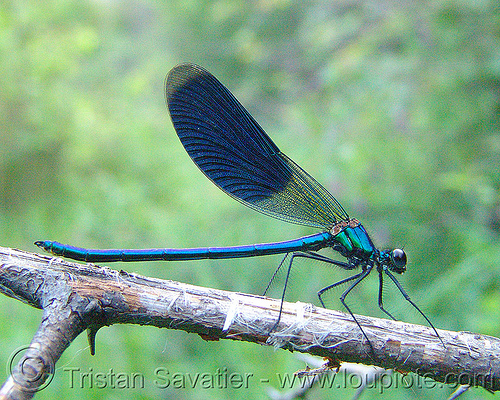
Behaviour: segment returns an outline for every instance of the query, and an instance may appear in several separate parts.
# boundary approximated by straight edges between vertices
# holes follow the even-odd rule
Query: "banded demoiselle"
[[[256,121],[225,86],[207,70],[194,64],[186,63],[177,66],[171,70],[166,79],[166,101],[177,135],[189,155],[202,172],[217,186],[230,196],[247,206],[267,215],[289,222],[319,228],[322,232],[296,239],[271,243],[225,247],[170,249],[129,249],[95,250],[81,248],[50,241],[36,241],[37,246],[56,255],[88,262],[218,259],[260,256],[274,254],[291,254],[281,301],[280,316],[291,267],[295,257],[304,257],[335,265],[347,270],[362,269],[357,273],[318,291],[319,302],[324,306],[322,295],[327,291],[342,284],[351,283],[340,296],[340,300],[361,330],[371,347],[369,339],[345,301],[346,296],[375,268],[379,275],[378,306],[390,319],[395,319],[383,306],[382,291],[384,274],[388,276],[408,302],[421,314],[441,340],[434,326],[403,289],[394,275],[406,272],[406,254],[402,249],[378,250],[374,245],[363,225],[356,218],[351,218],[336,199],[317,181],[283,153],[279,149]],[[323,248],[332,248],[346,258],[347,262],[336,261],[316,252]]]

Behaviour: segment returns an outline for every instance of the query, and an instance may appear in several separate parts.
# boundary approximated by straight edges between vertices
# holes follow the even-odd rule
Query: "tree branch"
[[[61,354],[80,333],[87,329],[92,354],[95,350],[95,335],[101,327],[118,323],[128,323],[178,329],[197,333],[206,340],[232,339],[253,342],[329,358],[333,362],[355,362],[376,365],[401,372],[413,372],[440,382],[476,385],[494,391],[500,390],[500,339],[468,332],[438,331],[447,348],[444,347],[429,327],[363,316],[356,316],[373,344],[375,356],[370,353],[370,347],[350,315],[335,311],[317,308],[311,304],[284,302],[280,325],[269,334],[278,317],[280,301],[260,296],[211,289],[165,280],[156,279],[89,264],[77,264],[63,259],[0,247],[0,292],[43,310],[42,320],[29,348],[0,390],[0,398],[28,399],[48,381]]]

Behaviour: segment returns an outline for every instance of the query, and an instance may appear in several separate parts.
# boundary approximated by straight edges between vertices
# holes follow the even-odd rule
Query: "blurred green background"
[[[403,285],[437,327],[500,336],[500,9],[497,1],[342,1],[231,0],[209,1],[1,1],[0,8],[0,245],[35,251],[34,240],[47,239],[96,248],[220,246],[283,240],[314,233],[311,229],[274,220],[241,206],[213,186],[195,167],[178,141],[164,105],[163,77],[177,62],[195,62],[209,69],[237,96],[283,151],[328,188],[351,215],[361,220],[379,247],[403,246],[409,257],[408,272],[400,278]],[[289,352],[232,341],[208,342],[185,332],[147,327],[117,325],[101,329],[97,336],[97,356],[90,357],[85,335],[80,335],[60,360],[54,381],[37,398],[93,399],[164,398],[195,399],[266,398],[267,389],[280,386],[277,374],[290,374],[306,365]],[[222,289],[261,294],[281,257],[266,257],[231,261],[163,262],[110,265],[130,272]],[[2,295],[0,299],[0,358],[5,364],[16,347],[29,344],[42,312]],[[255,377],[248,389],[158,389],[152,384],[157,367],[179,374],[213,373],[218,369]],[[315,302],[317,290],[348,275],[322,264],[301,260],[294,271],[287,300]],[[146,388],[129,390],[70,385],[70,370],[140,374],[146,377]],[[444,398],[454,389],[440,386],[365,391],[362,398]],[[354,312],[382,317],[377,308],[377,280],[373,274],[351,297]],[[424,323],[392,288],[386,287],[386,305],[403,321]],[[311,399],[350,398],[356,389],[313,389]],[[474,389],[462,398],[491,398],[483,389]],[[341,310],[337,291],[329,296],[328,306]],[[5,368],[0,368],[0,382],[6,378]],[[279,284],[270,295],[279,296]]]

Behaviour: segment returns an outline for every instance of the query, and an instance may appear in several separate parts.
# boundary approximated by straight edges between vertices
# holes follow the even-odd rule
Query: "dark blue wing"
[[[176,131],[187,152],[202,172],[220,188],[235,199],[256,210],[282,220],[305,225],[329,229],[338,221],[347,219],[348,215],[334,197],[319,183],[279,150],[266,133],[226,87],[221,84],[214,76],[201,67],[191,64],[181,64],[172,69],[166,78],[166,97],[169,111]]]

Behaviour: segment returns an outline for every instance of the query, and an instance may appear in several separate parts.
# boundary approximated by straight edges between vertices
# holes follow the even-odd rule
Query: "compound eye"
[[[407,260],[406,253],[401,249],[394,249],[392,252],[392,260],[394,264],[395,269],[394,267],[395,272],[402,273],[406,270],[406,266]]]

